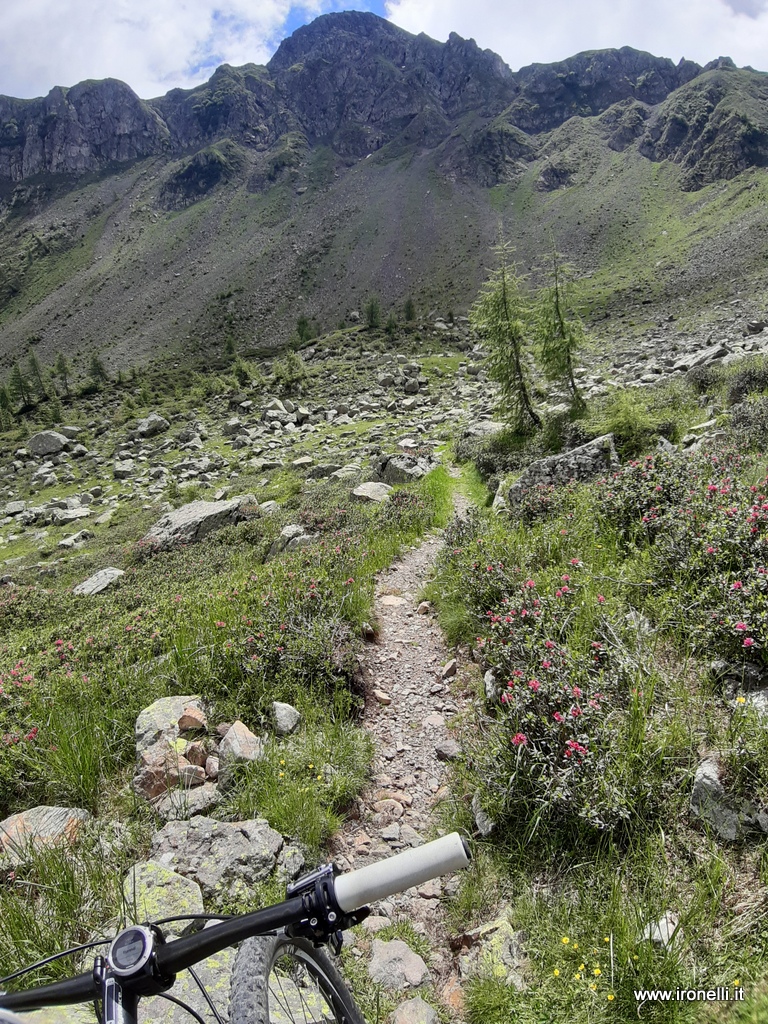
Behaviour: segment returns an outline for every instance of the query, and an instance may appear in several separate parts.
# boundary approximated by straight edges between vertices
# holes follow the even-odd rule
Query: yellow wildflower
[[[570,942],[569,937],[565,936],[561,939],[561,942],[566,945]]]
[[[607,996],[608,1001],[613,1001],[615,997],[614,996],[611,992]]]
[[[601,969],[597,966],[593,971],[593,975],[597,977],[601,975]]]
[[[553,974],[555,977],[559,977],[560,973],[559,969],[555,968],[557,969],[554,969]]]
[[[596,991],[597,986],[595,983],[591,983],[589,986],[590,990],[592,991]]]

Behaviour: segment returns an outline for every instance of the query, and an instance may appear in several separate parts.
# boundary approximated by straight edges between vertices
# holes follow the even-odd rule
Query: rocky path
[[[449,724],[470,700],[457,683],[457,666],[430,607],[418,597],[431,572],[442,543],[441,534],[432,534],[380,573],[375,595],[376,642],[366,646],[362,659],[369,688],[364,721],[376,744],[372,773],[372,785],[361,801],[359,818],[349,821],[336,839],[333,858],[344,867],[356,868],[437,836],[433,807],[446,793],[447,763],[460,751]],[[456,890],[458,878],[442,878],[373,907],[373,916],[364,925],[373,932],[400,918],[408,921],[431,942],[430,979],[441,1000],[456,1008],[458,985],[439,898]],[[456,512],[465,511],[469,503],[461,496],[455,497]]]

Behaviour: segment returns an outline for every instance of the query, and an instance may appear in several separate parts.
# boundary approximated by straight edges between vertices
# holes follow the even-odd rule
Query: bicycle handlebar
[[[443,874],[466,868],[470,862],[469,850],[457,832],[333,879],[334,896],[339,908],[346,914]],[[204,929],[196,934],[158,946],[156,950],[157,965],[162,975],[173,975],[250,936],[272,932],[298,923],[306,914],[305,900],[297,896],[281,903]],[[98,986],[90,972],[64,981],[16,993],[0,993],[0,1007],[12,1010],[30,1010],[56,1005],[64,1005],[93,1000],[98,994]]]
[[[442,874],[465,868],[470,864],[470,856],[466,844],[457,833],[452,833],[439,839],[349,873],[338,876],[335,880],[335,894],[337,902],[343,911],[350,912],[393,894],[423,883]]]

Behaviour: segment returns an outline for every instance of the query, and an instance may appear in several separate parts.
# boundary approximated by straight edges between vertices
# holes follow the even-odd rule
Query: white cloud
[[[26,0],[22,3],[4,5],[0,36],[0,94],[27,97],[44,94],[54,85],[70,86],[84,78],[122,78],[143,98],[159,95],[176,86],[188,87],[205,79],[219,63],[266,62],[278,44],[292,6],[291,0],[111,0]],[[308,0],[300,6],[312,16],[328,6],[322,0]]]
[[[154,97],[178,86],[189,87],[205,80],[220,63],[266,62],[290,27],[326,11],[350,8],[384,10],[395,23],[412,32],[424,32],[443,41],[452,30],[498,52],[515,70],[524,64],[560,60],[586,49],[628,45],[677,60],[684,56],[702,63],[725,54],[737,62],[768,70],[768,0],[541,0],[536,5],[528,0],[376,0],[24,0],[20,3],[5,2],[0,23],[0,94],[27,97],[45,94],[55,85],[70,86],[85,78],[115,77],[126,81],[141,97]]]
[[[396,24],[414,33],[423,32],[443,41],[451,30],[475,39],[481,47],[497,51],[514,70],[526,64],[557,61],[584,50],[627,45],[678,61],[682,56],[703,64],[723,54],[732,57],[737,64],[768,70],[768,15],[763,0],[648,0],[590,0],[576,4],[571,0],[542,0],[535,4],[521,0],[474,0],[470,5],[464,0],[386,0],[387,15]]]

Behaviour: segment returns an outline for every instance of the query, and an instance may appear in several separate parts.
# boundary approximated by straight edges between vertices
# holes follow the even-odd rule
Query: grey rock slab
[[[437,1011],[428,1003],[420,997],[414,997],[399,1004],[394,1013],[392,1024],[439,1024],[439,1017]]]
[[[281,736],[288,735],[295,731],[298,727],[301,721],[301,714],[296,708],[287,703],[276,701],[272,703],[272,715],[276,733]]]
[[[165,865],[152,861],[135,864],[129,871],[123,883],[123,891],[126,905],[132,908],[138,921],[153,921],[161,918],[186,914],[202,914],[204,910],[201,888],[194,880],[177,873]],[[162,927],[168,938],[176,938],[190,929],[190,922],[176,921]]]
[[[178,545],[198,542],[211,533],[236,520],[242,506],[248,504],[257,505],[253,495],[241,495],[228,500],[211,502],[199,500],[191,502],[167,513],[148,531],[142,541],[159,549],[167,549]]]
[[[219,804],[223,796],[214,782],[206,782],[202,785],[192,788],[182,787],[171,790],[151,803],[154,809],[164,821],[179,820],[186,820],[198,814],[205,814]]]
[[[233,822],[220,822],[204,816],[198,816],[186,821],[169,821],[152,839],[151,858],[198,882],[205,895],[211,894],[220,886],[230,887],[239,882],[249,885],[266,878],[274,868],[283,843],[282,837],[262,819]]]
[[[87,596],[92,596],[101,592],[111,585],[117,579],[124,575],[124,571],[113,567],[108,567],[99,571],[84,581],[73,588],[73,594]]]
[[[125,459],[116,461],[113,468],[113,475],[115,479],[126,479],[132,476],[136,469],[136,464],[134,459]]]
[[[374,938],[371,959],[368,966],[368,972],[371,980],[390,990],[402,990],[412,987],[417,987],[429,979],[429,971],[424,960],[403,941],[397,939],[387,942]]]
[[[35,456],[40,457],[60,452],[68,443],[68,438],[63,434],[59,432],[51,430],[46,430],[37,433],[28,439],[27,446],[29,452]]]
[[[92,513],[91,508],[82,508],[66,509],[54,508],[51,512],[51,523],[58,525],[62,525],[71,522],[91,517]]]
[[[136,429],[136,433],[143,438],[149,438],[166,431],[170,428],[170,422],[157,413],[153,412],[143,419],[138,422]]]
[[[83,809],[41,805],[12,815],[0,822],[0,867],[15,867],[24,862],[27,851],[73,841],[83,824],[91,819],[91,814]]]
[[[665,949],[670,947],[673,943],[681,941],[683,937],[683,932],[679,925],[679,917],[676,913],[668,911],[657,921],[648,923],[641,934],[641,938]]]
[[[362,500],[378,503],[384,502],[392,491],[392,487],[384,483],[367,482],[359,485],[352,492],[354,496]]]
[[[154,744],[162,737],[166,737],[172,743],[178,736],[178,722],[185,710],[191,706],[203,712],[203,705],[199,695],[162,697],[140,712],[135,724],[135,736],[137,753],[139,754]]]
[[[518,479],[510,488],[507,494],[508,509],[513,510],[528,491],[535,487],[565,484],[573,480],[584,481],[613,471],[619,464],[611,434],[607,434],[574,449],[536,461],[526,468]]]
[[[249,763],[260,759],[263,755],[263,743],[261,739],[249,730],[242,721],[237,720],[226,733],[219,746],[219,780],[226,787],[231,780],[232,768],[237,764]]]

